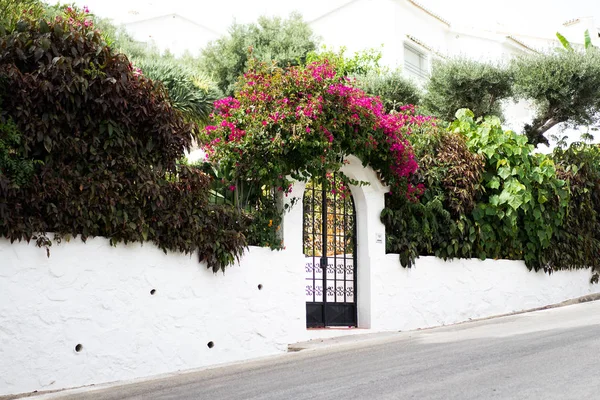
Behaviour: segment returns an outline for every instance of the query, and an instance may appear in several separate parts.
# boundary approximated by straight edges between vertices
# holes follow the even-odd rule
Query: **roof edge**
[[[406,36],[409,40],[434,54],[443,59],[447,59],[448,57],[443,54],[421,40],[409,34],[406,34]]]
[[[451,26],[450,22],[442,17],[438,14],[432,11],[424,6],[418,2],[414,0],[406,0],[410,3],[432,17],[449,27]]]
[[[506,38],[506,39],[510,40],[519,45],[527,50],[535,53],[539,53],[539,51],[511,35],[507,35]]]
[[[574,25],[580,22],[581,22],[580,18],[576,18],[572,19],[565,21],[562,25],[566,27],[569,26]]]

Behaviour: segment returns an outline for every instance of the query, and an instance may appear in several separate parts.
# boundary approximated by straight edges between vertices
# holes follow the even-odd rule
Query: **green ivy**
[[[484,190],[472,214],[473,228],[478,237],[474,246],[475,254],[481,258],[498,258],[523,259],[530,268],[538,269],[546,267],[547,261],[544,256],[544,250],[550,245],[553,235],[562,225],[569,199],[569,193],[564,180],[558,179],[554,162],[548,156],[533,152],[535,146],[528,144],[526,136],[503,130],[500,121],[497,117],[488,117],[483,120],[474,121],[474,114],[469,110],[463,109],[456,112],[457,120],[450,125],[450,131],[466,135],[467,144],[471,150],[484,156],[485,166],[482,185]]]

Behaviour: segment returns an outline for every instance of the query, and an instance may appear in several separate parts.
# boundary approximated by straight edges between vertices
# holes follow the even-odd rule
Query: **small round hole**
[[[258,290],[262,290],[263,286],[264,285],[260,284],[258,286]]]
[[[214,342],[212,341],[210,341],[207,343],[207,347],[212,349],[214,346]]]
[[[82,344],[77,344],[75,347],[75,351],[77,352],[81,352],[83,348]]]
[[[150,292],[151,295],[154,295],[156,293],[156,289],[152,289]]]

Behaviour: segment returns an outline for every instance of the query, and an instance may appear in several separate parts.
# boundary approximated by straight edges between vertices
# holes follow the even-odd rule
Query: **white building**
[[[149,45],[153,44],[163,51],[167,50],[176,56],[180,56],[187,52],[195,55],[211,41],[218,39],[223,34],[201,23],[176,13],[169,13],[150,16],[146,15],[142,16],[136,15],[123,24],[128,32],[132,35],[135,40]]]
[[[460,56],[483,61],[505,62],[513,57],[561,47],[555,35],[559,31],[575,46],[582,46],[585,29],[590,30],[593,44],[600,44],[599,34],[592,18],[582,18],[571,20],[558,27],[548,26],[533,32],[508,30],[505,26],[494,24],[485,29],[471,27],[464,25],[455,25],[442,16],[415,0],[353,0],[325,13],[321,16],[309,22],[314,30],[326,44],[335,47],[346,46],[350,53],[368,48],[379,48],[382,44],[382,63],[391,67],[401,67],[405,75],[418,80],[424,80],[430,72],[433,60]],[[504,107],[507,127],[520,132],[524,124],[531,121],[533,113],[532,105],[522,101],[516,104],[508,102]],[[549,134],[556,132],[561,127],[557,126]]]
[[[323,44],[332,49],[345,47],[348,54],[367,49],[382,48],[381,64],[394,68],[400,67],[407,76],[423,82],[430,73],[433,60],[459,56],[480,60],[503,62],[517,56],[560,47],[555,32],[560,32],[575,46],[582,46],[585,30],[589,31],[593,44],[600,46],[599,30],[593,17],[576,18],[557,25],[553,23],[519,25],[517,29],[495,22],[486,23],[477,28],[465,23],[454,23],[420,1],[412,0],[307,0],[301,3],[274,1],[241,2],[232,0],[223,0],[221,5],[191,4],[174,0],[164,3],[145,0],[130,0],[120,13],[113,16],[116,23],[122,23],[137,41],[153,44],[178,56],[187,51],[195,55],[211,41],[225,34],[233,19],[241,23],[253,22],[260,15],[278,15],[284,17],[294,10],[301,12]],[[529,105],[522,101],[518,104],[505,104],[506,127],[520,132],[524,124],[530,122],[533,111]],[[89,0],[84,1],[109,13],[109,1],[99,2],[96,6]],[[557,126],[548,133],[556,133],[561,127]],[[465,15],[472,14],[473,10],[465,10]],[[474,18],[462,18],[470,22]]]

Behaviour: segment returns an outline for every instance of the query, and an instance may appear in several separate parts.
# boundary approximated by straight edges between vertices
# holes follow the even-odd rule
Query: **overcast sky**
[[[308,21],[321,15],[324,11],[328,11],[348,2],[348,0],[215,0],[201,1],[185,0],[75,0],[76,4],[89,6],[92,12],[100,16],[112,18],[119,22],[130,20],[136,15],[158,15],[176,12],[220,32],[224,32],[234,19],[242,23],[254,21],[259,15],[285,15],[294,10],[301,12]],[[470,26],[485,27],[498,23],[507,27],[521,31],[527,31],[543,26],[554,26],[572,18],[594,16],[597,24],[600,25],[600,1],[596,0],[419,0],[419,2],[457,26]]]

